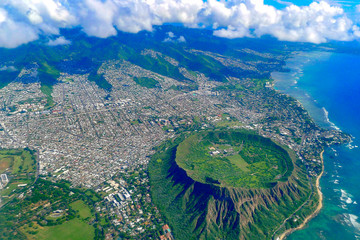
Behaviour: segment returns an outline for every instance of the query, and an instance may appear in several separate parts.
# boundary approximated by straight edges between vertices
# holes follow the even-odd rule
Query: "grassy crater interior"
[[[176,164],[187,172],[188,176],[194,180],[202,183],[219,185],[225,187],[248,188],[269,188],[274,186],[278,181],[286,181],[291,174],[293,169],[293,163],[287,149],[277,144],[269,139],[249,132],[241,131],[232,131],[206,131],[193,134],[180,143],[176,152]]]

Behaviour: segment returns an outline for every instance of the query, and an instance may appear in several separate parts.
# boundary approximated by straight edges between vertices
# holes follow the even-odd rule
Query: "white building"
[[[4,184],[7,184],[9,182],[6,174],[1,174],[1,179]]]

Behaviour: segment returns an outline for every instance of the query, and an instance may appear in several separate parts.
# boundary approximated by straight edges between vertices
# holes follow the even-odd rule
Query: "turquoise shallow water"
[[[324,196],[324,206],[318,216],[311,220],[304,230],[295,231],[288,239],[295,240],[337,239],[346,240],[360,239],[360,149],[356,147],[360,144],[360,56],[356,55],[338,54],[322,52],[300,53],[293,58],[288,60],[287,65],[291,72],[286,73],[273,73],[272,76],[275,80],[275,88],[294,97],[300,101],[319,125],[329,128],[337,128],[350,134],[356,138],[350,145],[331,148],[326,149],[324,156],[325,172],[321,181],[321,186]]]

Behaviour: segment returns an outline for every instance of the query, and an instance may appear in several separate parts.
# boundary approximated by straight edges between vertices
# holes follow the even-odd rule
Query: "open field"
[[[249,172],[250,170],[248,168],[249,164],[238,154],[234,154],[236,155],[233,155],[226,158],[229,159],[231,163],[238,167],[243,171],[245,172]]]
[[[71,207],[76,211],[78,211],[80,218],[84,219],[92,217],[92,215],[89,208],[81,199],[70,204]]]
[[[143,87],[149,88],[153,88],[160,87],[159,82],[156,80],[152,78],[145,77],[141,77],[139,78],[135,77],[134,80],[137,84]]]
[[[12,174],[30,173],[35,171],[36,170],[35,161],[35,156],[31,155],[33,154],[26,150],[18,150],[14,149],[16,150],[0,150],[0,173],[3,173],[6,169],[10,168]]]
[[[29,239],[38,240],[36,239],[57,240],[62,240],[66,239],[77,240],[86,240],[93,239],[95,235],[93,227],[78,219],[74,219],[63,223],[64,224],[53,226],[47,227],[49,226],[42,227],[36,224],[31,227],[26,226],[22,228],[23,231]]]
[[[13,161],[13,159],[12,158],[4,157],[5,158],[1,158],[0,163],[0,173],[2,173],[11,166],[11,165]]]
[[[4,149],[0,151],[0,173],[6,173],[9,180],[9,182],[0,192],[0,197],[3,197],[3,204],[10,200],[18,193],[22,190],[24,186],[17,186],[24,184],[30,184],[34,181],[36,172],[36,158],[34,154],[31,150],[21,149]]]
[[[36,182],[32,181],[27,185],[23,187],[17,187],[17,182],[9,183],[9,189],[14,186],[16,188],[11,197],[3,197],[2,199],[9,202],[1,208],[0,221],[0,239],[12,239],[16,240],[29,239],[67,239],[71,240],[84,239],[94,239],[96,234],[95,229],[98,224],[95,214],[93,214],[93,205],[95,202],[91,199],[95,196],[99,198],[94,191],[87,194],[81,189],[70,188],[68,182],[62,181],[54,183],[39,178]],[[16,198],[22,193],[26,194],[30,188],[32,193],[23,198]],[[99,236],[99,231],[96,236]]]

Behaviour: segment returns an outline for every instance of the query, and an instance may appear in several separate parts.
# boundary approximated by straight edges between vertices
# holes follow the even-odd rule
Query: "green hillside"
[[[152,198],[172,229],[175,239],[255,239],[272,239],[285,230],[299,225],[317,206],[318,196],[312,190],[303,166],[296,159],[291,151],[286,151],[278,145],[257,135],[237,131],[225,130],[226,131],[201,132],[188,136],[183,136],[167,142],[157,148],[157,152],[152,158],[149,165],[149,170]],[[236,148],[236,143],[241,143],[243,140],[243,149],[237,153],[230,156],[223,156],[224,159],[215,159],[210,163],[214,169],[209,168],[200,161],[209,160],[211,156],[207,156],[209,146],[220,149]],[[282,177],[276,180],[272,177],[265,185],[259,180],[267,176],[269,171],[265,168],[258,172],[264,175],[257,175],[258,180],[253,180],[250,175],[255,172],[254,163],[263,161],[264,166],[269,165],[270,170],[276,163],[278,167],[270,176],[276,176],[280,172]],[[292,161],[293,167],[285,171],[288,161]],[[235,186],[230,180],[236,180],[237,176],[237,181]],[[193,167],[194,170],[184,169],[180,166],[187,168]],[[249,154],[252,154],[253,164],[250,160]],[[253,150],[250,145],[258,145]],[[240,183],[246,183],[241,188]],[[246,182],[248,178],[252,179]]]

